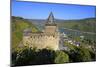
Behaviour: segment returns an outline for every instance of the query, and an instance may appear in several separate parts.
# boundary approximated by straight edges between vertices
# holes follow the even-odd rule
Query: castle
[[[44,31],[42,32],[31,32],[30,30],[26,31],[28,30],[24,30],[23,37],[23,42],[24,46],[26,46],[30,48],[32,48],[43,49],[43,48],[55,50],[59,50],[59,42],[60,38],[57,25],[55,22],[54,17],[52,12],[51,12],[44,26]]]

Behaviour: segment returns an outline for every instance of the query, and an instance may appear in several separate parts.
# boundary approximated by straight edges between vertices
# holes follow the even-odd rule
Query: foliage
[[[40,50],[26,48],[26,49],[23,50],[19,52],[14,51],[12,54],[12,64],[15,66],[31,65],[35,65],[46,64],[62,63],[66,63],[69,62],[69,57],[65,52],[61,51],[56,51],[45,49],[40,49],[42,50],[38,49]]]
[[[83,61],[84,62],[91,61],[91,56],[88,50],[89,49],[83,48],[81,48],[79,49],[77,54],[78,54],[76,58],[77,58],[78,61],[82,62]]]
[[[70,60],[70,62],[86,62],[91,61],[92,57],[91,59],[91,55],[88,49],[81,47],[75,47],[75,49],[73,50],[69,50],[71,51],[67,52],[69,56]]]
[[[12,65],[16,66],[31,65],[35,65],[48,64],[52,64],[57,63],[55,64],[61,63],[76,62],[82,62],[95,61],[96,57],[95,59],[95,52],[92,51],[83,47],[72,47],[75,48],[68,51],[60,51],[62,50],[58,51],[60,50],[55,51],[47,49],[41,49],[35,50],[37,49],[26,48],[18,52],[14,51],[12,54]]]
[[[89,51],[91,55],[91,61],[96,61],[96,52],[90,51]]]
[[[90,45],[92,45],[96,44],[95,40],[90,39],[86,39],[86,38],[82,40],[82,43]]]
[[[62,51],[57,51],[55,56],[56,56],[54,61],[56,62],[54,63],[65,63],[69,62],[69,56],[65,53]]]
[[[31,49],[24,49],[23,51],[18,53],[18,55],[16,55],[15,56],[16,52],[12,53],[12,57],[13,57],[15,58],[12,58],[13,62],[14,65],[17,66],[29,65],[33,65],[36,64],[34,65],[39,64],[37,65],[42,64],[50,64],[55,62],[53,62],[54,56],[54,51],[45,49],[36,51],[37,50]],[[16,59],[15,57],[16,56]]]
[[[22,40],[23,34],[23,30],[28,28],[32,28],[32,32],[35,32],[33,31],[37,32],[39,30],[34,26],[36,25],[34,25],[25,19],[24,19],[20,17],[16,17],[12,16],[12,23],[11,21],[12,29],[12,50],[16,50],[16,49],[18,45]]]
[[[69,43],[65,42],[65,47],[66,45],[69,49],[69,52],[68,50],[66,51],[65,51],[69,56],[69,62],[82,62],[95,61],[96,58],[95,57],[96,53],[95,55],[95,51],[94,51],[90,48],[86,48],[89,46],[85,47],[86,46],[80,46],[78,47]]]

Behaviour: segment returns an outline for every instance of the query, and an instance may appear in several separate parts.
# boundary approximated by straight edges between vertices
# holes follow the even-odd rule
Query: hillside
[[[16,17],[12,16],[11,19],[12,17],[11,27],[12,33],[11,31],[12,39],[12,50],[16,50],[14,49],[17,48],[17,47],[22,40],[23,34],[23,30],[27,28],[31,28],[33,32],[39,31],[38,30],[35,25],[34,25],[28,21],[23,18],[19,17]]]
[[[70,29],[82,31],[87,32],[94,32],[95,34],[96,30],[96,19],[94,18],[86,18],[88,19],[75,20],[67,20],[61,23],[58,23],[58,26],[61,28],[70,28]]]
[[[68,34],[68,35],[72,35],[74,37],[81,36],[85,36],[85,38],[91,40],[95,41],[96,39],[96,19],[94,18],[87,18],[87,19],[73,20],[66,20],[65,22],[59,23],[58,24],[60,31],[61,31]]]

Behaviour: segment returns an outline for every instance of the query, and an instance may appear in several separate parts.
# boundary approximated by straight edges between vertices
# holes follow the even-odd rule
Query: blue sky
[[[73,19],[80,19],[87,18],[96,17],[95,13],[96,7],[94,6],[88,6],[90,5],[86,6],[79,5],[67,4],[56,4],[42,3],[28,2],[22,2],[13,0],[12,3],[12,16],[18,16],[29,19],[46,19],[51,11],[53,12],[55,18],[58,19],[68,19],[66,20]]]

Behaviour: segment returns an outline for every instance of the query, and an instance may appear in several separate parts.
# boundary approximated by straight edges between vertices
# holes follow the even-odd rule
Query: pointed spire
[[[47,24],[55,24],[54,21],[54,17],[52,12],[51,12],[47,20]]]

